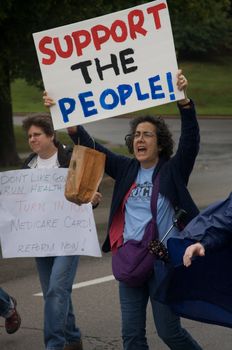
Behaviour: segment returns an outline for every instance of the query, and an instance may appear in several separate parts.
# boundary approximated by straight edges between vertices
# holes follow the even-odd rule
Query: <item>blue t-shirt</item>
[[[141,240],[143,236],[145,228],[147,224],[152,218],[152,216],[150,204],[153,186],[152,181],[152,175],[154,171],[154,167],[148,169],[140,167],[135,183],[136,183],[136,187],[132,190],[130,195],[125,205],[125,223],[123,236],[125,242],[130,239]],[[168,199],[163,196],[159,193],[158,197],[157,208],[157,223],[159,234],[159,239],[161,239],[170,227],[172,225],[172,221],[174,213],[174,210]],[[174,227],[164,242],[166,244],[166,240],[177,233],[178,233],[178,229]]]

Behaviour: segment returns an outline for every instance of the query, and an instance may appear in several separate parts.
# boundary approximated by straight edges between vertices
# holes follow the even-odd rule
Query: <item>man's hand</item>
[[[190,266],[192,262],[192,258],[195,256],[204,256],[205,254],[205,250],[202,244],[198,242],[198,243],[193,244],[187,247],[184,254],[183,258],[183,262],[184,266],[188,267]]]

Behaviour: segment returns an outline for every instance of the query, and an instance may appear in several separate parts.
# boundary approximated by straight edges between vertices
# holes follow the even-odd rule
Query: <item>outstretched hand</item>
[[[191,245],[186,248],[183,258],[183,262],[184,266],[188,267],[190,266],[192,262],[192,258],[196,256],[203,256],[205,255],[205,251],[204,247],[201,243],[197,242],[197,243]]]

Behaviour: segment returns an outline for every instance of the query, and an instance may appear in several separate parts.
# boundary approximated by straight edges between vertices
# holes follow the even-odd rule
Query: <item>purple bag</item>
[[[113,274],[116,280],[126,283],[129,287],[138,287],[142,285],[150,278],[152,274],[154,269],[155,255],[150,252],[149,247],[149,243],[154,239],[158,238],[158,231],[156,221],[157,206],[157,202],[159,186],[159,173],[156,177],[152,193],[151,200],[151,209],[153,217],[147,225],[142,239],[141,241],[133,240],[129,240],[120,247],[119,247],[117,251],[112,257],[112,268]]]

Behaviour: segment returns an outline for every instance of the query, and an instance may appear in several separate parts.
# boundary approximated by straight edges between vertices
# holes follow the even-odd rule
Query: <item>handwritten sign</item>
[[[66,200],[64,196],[64,189],[67,173],[67,169],[60,168],[58,169],[33,169],[8,171],[0,173],[0,234],[3,257],[7,258],[12,257],[35,257],[48,256],[71,255],[80,255],[101,256],[91,204],[86,204],[79,206]]]
[[[185,96],[176,87],[177,64],[170,20],[166,1],[158,0],[112,14],[32,34],[33,35],[45,88],[57,104],[51,108],[52,117],[55,129],[91,122],[179,100]]]

